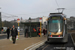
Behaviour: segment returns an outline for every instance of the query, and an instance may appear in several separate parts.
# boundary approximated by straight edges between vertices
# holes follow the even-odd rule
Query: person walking
[[[6,31],[7,33],[7,39],[9,39],[10,31],[9,26]]]
[[[14,45],[16,41],[16,37],[18,34],[17,28],[15,28],[14,24],[12,29],[11,30],[11,34],[13,43]]]
[[[46,35],[47,33],[47,29],[45,29]]]

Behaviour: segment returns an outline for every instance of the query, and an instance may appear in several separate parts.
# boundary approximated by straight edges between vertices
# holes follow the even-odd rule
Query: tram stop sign
[[[42,18],[39,18],[39,22],[42,22]]]
[[[18,23],[20,23],[20,19],[18,17],[17,22]]]

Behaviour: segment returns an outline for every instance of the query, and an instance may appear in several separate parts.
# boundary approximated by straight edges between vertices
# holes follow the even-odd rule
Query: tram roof
[[[64,14],[62,13],[50,13],[50,15],[59,14]]]
[[[66,17],[66,15],[61,12],[59,13],[51,13],[50,12],[49,17],[53,16],[57,16]]]

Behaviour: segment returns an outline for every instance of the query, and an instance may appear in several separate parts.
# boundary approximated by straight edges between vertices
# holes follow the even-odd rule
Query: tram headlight
[[[53,37],[52,34],[51,37]]]
[[[60,37],[60,35],[57,36]]]

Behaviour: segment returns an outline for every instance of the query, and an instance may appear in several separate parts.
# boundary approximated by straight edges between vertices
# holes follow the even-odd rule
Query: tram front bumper
[[[68,42],[68,35],[67,35],[63,37],[52,38],[48,37],[48,41],[53,43],[54,41],[54,43],[57,42]]]

